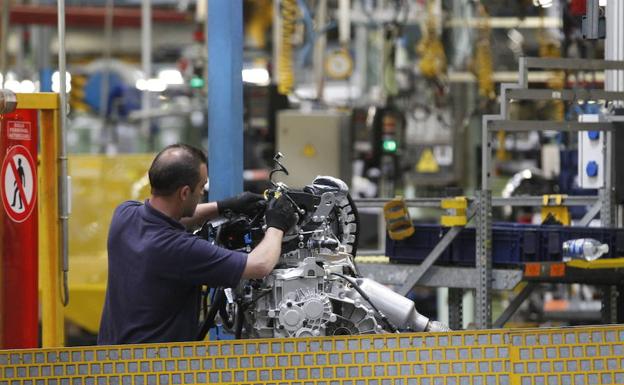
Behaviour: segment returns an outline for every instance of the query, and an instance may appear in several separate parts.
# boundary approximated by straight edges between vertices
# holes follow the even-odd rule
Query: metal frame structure
[[[491,169],[492,133],[500,130],[512,132],[555,130],[572,132],[583,131],[607,131],[605,148],[606,160],[605,186],[594,199],[593,206],[582,220],[582,224],[586,225],[600,212],[602,226],[614,226],[613,171],[613,151],[611,132],[615,129],[612,122],[598,123],[546,121],[526,121],[510,120],[508,104],[513,100],[540,100],[573,101],[581,98],[587,100],[624,101],[624,92],[595,90],[575,90],[529,89],[528,76],[530,69],[587,71],[608,70],[624,70],[624,62],[611,60],[564,59],[542,58],[520,58],[518,83],[501,84],[501,112],[497,115],[484,115],[482,119],[482,179],[478,202],[481,221],[477,225],[477,245],[490,245],[492,237],[491,227],[485,217],[493,201],[490,188]],[[477,294],[477,309],[482,309],[477,314],[476,320],[479,328],[491,327],[490,289],[491,253],[483,246],[477,248],[477,268],[482,281],[486,283]],[[605,289],[603,305],[604,320],[615,321],[617,306],[617,291],[614,285]],[[501,317],[509,318],[517,308],[533,289],[536,285],[527,285]],[[501,327],[507,319],[499,319],[496,324]],[[573,203],[566,199],[562,204],[569,206]]]
[[[365,264],[359,265],[363,272],[382,282],[400,286],[399,293],[406,294],[416,285],[452,288],[449,297],[451,327],[461,327],[461,289],[476,289],[476,310],[475,319],[478,329],[502,327],[540,282],[548,282],[552,279],[534,279],[526,285],[497,320],[492,323],[491,291],[511,289],[523,279],[522,271],[493,269],[491,252],[492,236],[492,207],[509,206],[539,206],[545,204],[543,196],[493,197],[490,189],[491,169],[492,133],[500,130],[516,132],[555,130],[571,132],[584,131],[605,131],[610,134],[614,129],[613,122],[588,123],[584,122],[534,121],[511,120],[509,116],[509,103],[515,100],[591,100],[624,101],[624,92],[596,90],[569,90],[528,89],[529,69],[561,70],[565,69],[594,71],[599,70],[624,70],[624,62],[598,60],[521,58],[518,83],[501,85],[501,113],[497,115],[484,115],[482,122],[482,183],[474,198],[469,198],[470,204],[468,218],[476,217],[476,269],[431,266],[459,233],[463,227],[452,227],[420,265],[412,267],[403,265],[396,272],[390,264],[382,268],[378,263],[370,267]],[[591,206],[580,222],[582,226],[587,226],[598,213],[603,226],[614,226],[614,203],[612,161],[613,153],[611,136],[608,135],[605,149],[607,160],[606,165],[605,188],[600,190],[598,196],[560,196],[561,202],[553,202],[554,196],[547,197],[547,202],[565,206]],[[612,283],[604,287],[603,318],[605,322],[615,322],[617,309],[617,289]],[[404,200],[408,207],[440,207],[443,198],[418,198]],[[358,207],[380,207],[388,200],[380,198],[355,200]],[[573,271],[570,277],[564,278],[560,282],[583,282],[587,270]],[[500,281],[507,271],[507,279],[503,285]],[[621,273],[616,273],[614,277],[620,277]],[[396,277],[402,277],[404,281],[399,281]]]

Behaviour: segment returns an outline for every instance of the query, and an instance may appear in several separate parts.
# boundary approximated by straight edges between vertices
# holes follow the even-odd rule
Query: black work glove
[[[294,226],[298,218],[294,207],[288,199],[282,196],[282,197],[271,200],[265,213],[265,220],[267,227],[273,227],[281,230],[285,233]]]
[[[266,203],[263,195],[249,192],[243,192],[234,197],[228,198],[217,202],[218,211],[221,216],[227,211],[231,211],[238,214],[252,215],[258,212]]]

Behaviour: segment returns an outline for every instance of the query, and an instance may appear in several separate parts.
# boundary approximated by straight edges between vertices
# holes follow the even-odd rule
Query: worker
[[[127,201],[116,207],[108,233],[108,284],[97,344],[114,344],[189,341],[196,338],[199,327],[201,286],[220,287],[235,287],[241,279],[263,278],[272,271],[280,256],[283,234],[291,228],[297,220],[293,206],[286,198],[271,200],[265,212],[267,229],[262,241],[248,254],[221,248],[188,232],[186,227],[203,223],[228,211],[246,213],[258,210],[263,196],[246,192],[235,197],[216,202],[198,204],[202,198],[207,180],[206,157],[201,150],[188,145],[176,144],[164,148],[154,159],[149,171],[151,197],[144,202]]]

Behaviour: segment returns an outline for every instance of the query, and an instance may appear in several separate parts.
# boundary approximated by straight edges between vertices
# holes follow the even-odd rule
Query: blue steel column
[[[209,197],[212,201],[235,195],[243,190],[243,125],[242,70],[243,37],[242,14],[242,0],[208,0],[207,32],[208,50],[208,149],[210,186]]]

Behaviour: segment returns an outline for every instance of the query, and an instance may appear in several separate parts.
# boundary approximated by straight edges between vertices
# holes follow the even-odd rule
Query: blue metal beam
[[[235,195],[243,190],[243,126],[242,67],[243,39],[242,0],[208,0],[207,26],[208,52],[208,135],[209,178],[210,182],[209,197],[212,201]]]

